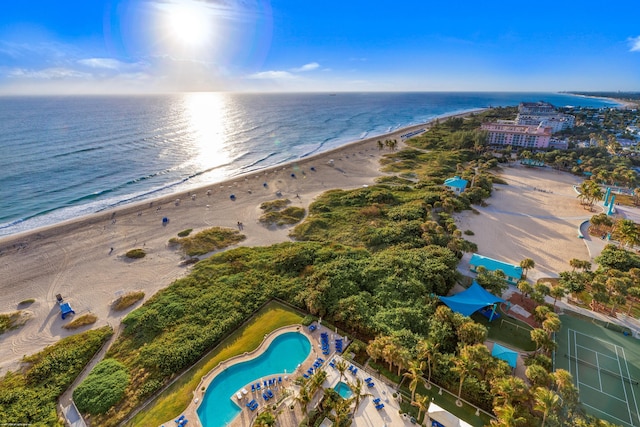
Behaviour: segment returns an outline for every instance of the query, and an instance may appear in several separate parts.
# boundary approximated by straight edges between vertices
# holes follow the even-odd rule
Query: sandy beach
[[[580,177],[548,168],[529,168],[518,164],[502,168],[500,175],[509,185],[494,185],[494,190],[485,207],[474,206],[478,213],[466,211],[456,215],[456,223],[461,230],[472,230],[474,235],[464,237],[478,245],[478,254],[516,264],[528,257],[535,261],[535,268],[528,273],[529,279],[534,280],[544,277],[557,277],[559,272],[570,270],[568,260],[572,258],[587,260],[591,259],[584,241],[578,237],[578,230],[581,223],[600,211],[596,205],[593,212],[584,209],[580,204],[573,186],[583,182]],[[470,254],[466,254],[460,269],[465,270]]]
[[[295,206],[307,207],[316,196],[329,189],[348,189],[372,184],[380,174],[379,158],[390,151],[378,149],[377,141],[389,138],[401,141],[401,135],[427,126],[423,124],[398,130],[390,134],[357,141],[339,148],[281,166],[202,187],[188,193],[176,194],[80,218],[56,225],[0,239],[0,295],[0,313],[12,312],[19,308],[27,311],[31,318],[23,327],[0,335],[0,375],[9,370],[16,369],[22,357],[36,352],[64,337],[78,332],[61,328],[69,319],[62,321],[55,294],[61,294],[71,305],[77,316],[90,312],[99,317],[95,327],[110,324],[115,328],[126,314],[141,303],[124,312],[113,312],[110,306],[120,293],[136,290],[145,291],[145,299],[188,273],[189,267],[181,266],[182,254],[166,244],[182,230],[192,228],[195,232],[214,226],[236,228],[241,221],[246,239],[240,245],[261,246],[289,240],[289,228],[267,228],[257,221],[262,213],[259,207],[262,202],[276,199],[278,192]],[[148,253],[145,258],[133,261],[123,257],[132,248],[142,248]],[[35,298],[34,304],[18,308],[19,302]],[[169,219],[168,225],[161,222],[164,216]],[[230,199],[231,193],[235,195],[235,202]]]

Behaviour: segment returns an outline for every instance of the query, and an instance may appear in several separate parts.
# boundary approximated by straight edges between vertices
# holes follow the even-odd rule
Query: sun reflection
[[[200,170],[207,170],[228,163],[231,159],[230,154],[227,149],[227,131],[225,117],[227,110],[227,99],[225,95],[220,93],[208,92],[204,93],[190,93],[184,94],[184,110],[185,116],[188,121],[188,129],[193,139],[194,149],[193,157]]]

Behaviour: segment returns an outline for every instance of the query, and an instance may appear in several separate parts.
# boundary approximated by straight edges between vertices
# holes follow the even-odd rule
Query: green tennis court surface
[[[582,320],[564,314],[561,318],[563,326],[561,331],[555,336],[559,346],[555,356],[555,367],[565,369],[570,372],[579,391],[580,401],[586,413],[625,427],[640,427],[640,412],[639,408],[640,394],[640,342],[636,339],[587,321]]]

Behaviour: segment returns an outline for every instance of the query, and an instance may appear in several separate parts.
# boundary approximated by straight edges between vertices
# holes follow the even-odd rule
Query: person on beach
[[[110,249],[109,255],[111,255],[114,249],[112,246]]]

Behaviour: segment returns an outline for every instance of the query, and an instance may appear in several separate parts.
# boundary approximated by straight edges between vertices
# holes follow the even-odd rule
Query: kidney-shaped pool
[[[203,427],[221,427],[226,425],[234,419],[242,410],[231,398],[239,390],[248,384],[256,382],[262,378],[285,373],[291,373],[309,356],[311,349],[311,343],[306,336],[298,332],[285,332],[275,337],[268,348],[256,357],[230,366],[215,376],[209,385],[197,412]]]

